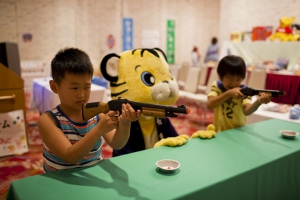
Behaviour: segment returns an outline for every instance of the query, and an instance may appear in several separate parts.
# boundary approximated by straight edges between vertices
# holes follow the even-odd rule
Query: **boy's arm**
[[[92,129],[81,139],[76,143],[72,145],[70,141],[66,138],[62,130],[56,126],[56,123],[52,116],[48,113],[41,115],[38,121],[38,125],[39,131],[45,145],[55,154],[63,160],[71,164],[76,164],[87,155],[99,139],[100,137],[113,129],[117,128],[118,124],[118,118],[116,117],[112,121],[115,112],[111,111],[102,117],[102,123],[99,122],[96,126]],[[100,124],[106,124],[104,126]]]
[[[259,107],[261,104],[265,104],[269,103],[271,99],[270,95],[265,93],[261,93],[261,94],[254,103],[250,104],[245,104],[243,107],[243,111],[246,116],[249,115],[250,115],[256,111]]]
[[[207,108],[212,109],[218,106],[230,98],[242,98],[244,95],[240,92],[240,88],[235,88],[228,90],[221,94],[222,95],[216,96],[208,96]]]
[[[123,104],[122,107],[122,113],[119,117],[119,124],[117,128],[104,135],[103,136],[103,137],[108,144],[110,146],[114,149],[118,150],[124,147],[128,140],[130,135],[131,122],[136,120],[141,116],[141,112],[139,109],[137,112],[129,105],[131,104]]]

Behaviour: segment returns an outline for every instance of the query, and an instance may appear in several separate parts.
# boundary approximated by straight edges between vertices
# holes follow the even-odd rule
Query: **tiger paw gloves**
[[[172,137],[164,138],[159,141],[155,143],[154,148],[162,146],[168,146],[172,147],[177,146],[181,146],[186,143],[189,138],[187,135],[180,135],[176,137]]]
[[[155,143],[154,148],[162,146],[168,146],[172,147],[177,146],[181,146],[185,144],[188,140],[190,138],[186,135],[180,135],[176,137],[172,137],[164,138],[159,141]],[[209,139],[215,137],[216,133],[215,131],[215,127],[213,124],[209,124],[206,129],[207,130],[199,130],[192,134],[191,139],[198,137],[202,138],[203,139]]]
[[[213,137],[215,137],[216,133],[215,130],[215,126],[213,124],[209,124],[206,129],[207,130],[199,130],[192,134],[191,138],[193,139],[194,138],[199,137],[203,139],[207,139],[205,138],[209,139]]]

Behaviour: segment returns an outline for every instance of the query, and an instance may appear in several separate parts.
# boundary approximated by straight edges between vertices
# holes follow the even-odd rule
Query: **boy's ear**
[[[51,90],[56,94],[58,94],[58,85],[52,80],[50,80],[49,83]]]

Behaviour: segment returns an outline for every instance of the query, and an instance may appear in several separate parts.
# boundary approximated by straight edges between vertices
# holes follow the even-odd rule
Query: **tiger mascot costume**
[[[118,99],[119,97],[133,101],[152,104],[169,105],[173,105],[179,97],[179,89],[176,81],[172,74],[163,51],[157,48],[152,49],[138,49],[125,51],[118,55],[113,53],[105,56],[100,64],[100,69],[103,76],[106,80],[110,82],[111,96],[112,99]],[[157,118],[142,115],[138,121],[132,122],[129,140],[125,146],[119,150],[113,150],[113,157],[139,151],[155,147],[164,146],[182,146],[188,139],[188,135],[181,135],[179,136],[168,118]]]

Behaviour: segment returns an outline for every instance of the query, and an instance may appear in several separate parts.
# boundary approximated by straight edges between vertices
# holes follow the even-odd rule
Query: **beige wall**
[[[60,48],[67,46],[72,46],[80,48],[87,52],[96,63],[100,61],[104,55],[112,52],[119,53],[122,51],[122,21],[123,17],[133,18],[134,24],[134,48],[140,48],[142,39],[142,30],[153,30],[159,32],[159,47],[165,51],[166,49],[166,25],[168,18],[176,21],[176,62],[180,63],[184,60],[190,60],[190,53],[194,45],[198,46],[203,55],[212,36],[218,34],[219,20],[219,0],[213,0],[209,1],[203,0],[5,0],[0,0],[0,42],[7,41],[19,43],[19,48],[21,60],[50,60]],[[113,49],[109,49],[106,44],[106,38],[109,34],[113,34],[116,39],[116,44]],[[24,43],[21,36],[25,33],[33,33],[33,39],[31,43]]]
[[[153,30],[159,32],[159,47],[166,51],[166,20],[171,19],[176,21],[176,63],[180,64],[186,60],[190,61],[190,53],[194,45],[199,46],[200,52],[204,57],[206,49],[210,42],[212,36],[216,36],[220,39],[220,43],[229,40],[230,31],[251,31],[253,26],[264,25],[271,25],[277,28],[279,18],[284,15],[296,17],[296,22],[300,23],[300,0],[217,0],[102,0],[0,0],[0,42],[9,41],[18,43],[20,52],[21,60],[42,60],[49,61],[59,49],[68,46],[78,47],[86,51],[97,66],[103,56],[111,52],[118,53],[122,52],[122,21],[123,17],[133,18],[134,24],[134,48],[141,48],[142,30]],[[116,46],[110,50],[106,44],[106,39],[109,34],[113,34],[116,39]],[[21,35],[25,33],[33,33],[33,39],[31,43],[24,43]]]

